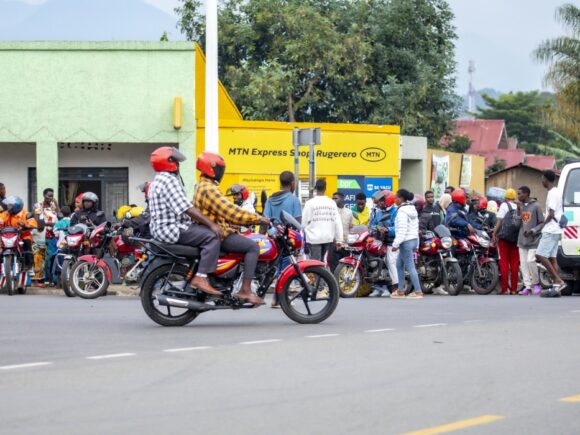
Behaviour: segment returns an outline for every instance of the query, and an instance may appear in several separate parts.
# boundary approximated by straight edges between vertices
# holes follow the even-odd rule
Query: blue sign
[[[365,192],[368,198],[371,198],[374,193],[379,190],[388,190],[393,191],[393,180],[391,177],[387,178],[371,178],[367,177],[365,180]]]
[[[355,204],[356,200],[356,194],[360,193],[365,191],[365,178],[362,176],[339,176],[337,181],[338,191],[345,194],[345,206],[349,208]]]

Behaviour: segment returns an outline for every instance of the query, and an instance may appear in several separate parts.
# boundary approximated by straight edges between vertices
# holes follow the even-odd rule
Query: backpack
[[[498,235],[499,239],[514,244],[516,244],[518,240],[519,232],[521,225],[521,220],[516,218],[516,208],[511,205],[508,201],[507,204],[509,210],[502,222]]]

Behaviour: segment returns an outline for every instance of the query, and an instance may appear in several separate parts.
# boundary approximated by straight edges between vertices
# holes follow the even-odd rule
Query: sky
[[[469,79],[467,71],[469,59],[474,60],[476,65],[474,84],[477,89],[492,88],[502,92],[542,89],[542,79],[546,67],[535,62],[531,57],[531,53],[542,40],[561,35],[564,29],[554,19],[555,8],[567,0],[448,0],[456,16],[455,24],[459,38],[456,44],[457,76],[457,90],[459,94],[467,94]],[[159,14],[162,28],[169,22],[175,23],[177,19],[172,10],[179,4],[179,0],[140,0],[153,6],[165,14]],[[17,2],[33,5],[40,5],[52,0],[0,0],[0,28],[2,24],[2,3]],[[168,31],[172,40],[182,38],[173,24]],[[123,39],[131,29],[124,28],[122,33],[110,39]],[[142,29],[135,29],[135,34],[143,37]],[[107,26],[105,22],[100,24],[101,28]],[[128,0],[116,0],[123,3]],[[154,36],[159,32],[155,28]],[[86,39],[79,35],[77,39]],[[114,29],[109,32],[114,35]]]

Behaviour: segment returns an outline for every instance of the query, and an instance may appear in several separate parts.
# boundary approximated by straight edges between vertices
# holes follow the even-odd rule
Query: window
[[[577,168],[570,171],[568,175],[564,189],[564,197],[563,206],[580,206],[580,168]]]

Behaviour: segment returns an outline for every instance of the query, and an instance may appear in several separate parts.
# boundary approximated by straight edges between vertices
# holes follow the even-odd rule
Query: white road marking
[[[268,339],[266,340],[249,341],[243,342],[238,343],[242,345],[247,345],[262,344],[278,342],[283,341],[280,339]]]
[[[118,353],[120,354],[115,354],[101,355],[86,357],[86,359],[90,360],[94,360],[109,359],[127,357],[137,355],[134,353]]]
[[[201,350],[210,349],[213,347],[209,346],[200,346],[196,347],[176,348],[170,349],[166,349],[162,351],[164,352],[184,352],[188,351]]]
[[[392,328],[386,328],[382,329],[378,329],[370,330],[363,331],[366,333],[373,333],[386,332],[393,331],[396,329]]]
[[[8,370],[24,368],[29,368],[34,367],[45,366],[53,364],[52,362],[37,362],[35,363],[30,363],[20,364],[14,365],[0,366],[0,370]]]
[[[448,324],[444,323],[434,323],[436,324],[431,324],[415,325],[412,327],[417,328],[423,328],[432,327],[445,326]]]
[[[333,337],[341,335],[339,334],[323,334],[319,335],[315,335],[307,336],[304,338],[320,338]]]
[[[484,322],[483,320],[465,320],[464,323],[479,323]]]

